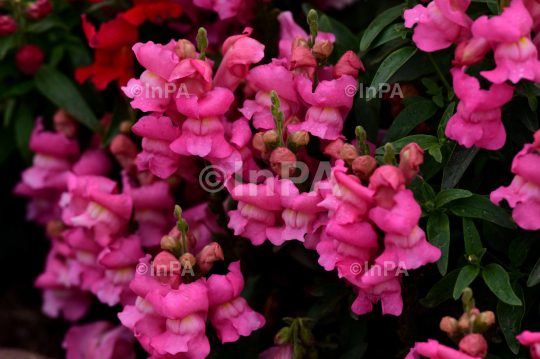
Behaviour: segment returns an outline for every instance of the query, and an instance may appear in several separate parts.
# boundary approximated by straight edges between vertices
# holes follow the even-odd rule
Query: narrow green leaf
[[[400,113],[392,123],[383,141],[383,143],[395,141],[405,136],[413,129],[422,122],[424,122],[435,114],[439,108],[433,101],[429,100],[427,101],[422,101],[416,102],[407,107],[403,110]]]
[[[84,125],[93,131],[98,133],[102,133],[103,129],[97,118],[83,98],[73,82],[62,73],[55,69],[45,65],[44,64],[35,75],[34,78],[36,88],[47,98],[57,106],[63,109]]]
[[[391,8],[385,11],[376,17],[370,24],[364,33],[360,43],[360,50],[365,51],[380,32],[389,24],[401,15],[402,11],[405,6],[406,5],[402,4]]]
[[[459,181],[463,175],[465,171],[479,150],[480,149],[474,146],[470,148],[466,148],[462,146],[456,144],[455,148],[444,170],[443,175],[441,186],[442,189],[449,189],[454,187]]]
[[[27,32],[34,33],[42,33],[49,30],[54,27],[60,27],[66,29],[64,30],[69,30],[69,28],[61,21],[51,16],[49,16],[35,23],[28,26]]]
[[[521,306],[522,302],[516,295],[512,289],[511,285],[510,285],[508,273],[499,265],[495,263],[491,263],[485,267],[482,271],[482,276],[484,280],[487,285],[496,296],[502,301],[508,304],[516,306]]]
[[[429,149],[429,154],[434,157],[434,158],[437,162],[442,163],[442,159],[441,146],[439,145],[437,145],[430,148]]]
[[[403,32],[401,31],[397,31],[396,26],[396,24],[389,24],[384,28],[371,44],[370,49],[375,48],[393,40],[401,37]]]
[[[508,254],[511,261],[514,265],[518,266],[522,264],[525,260],[530,249],[533,243],[537,242],[538,238],[535,236],[529,236],[531,235],[520,238],[514,239],[510,245]]]
[[[441,257],[437,262],[437,266],[442,276],[446,275],[448,264],[450,237],[449,219],[446,213],[436,212],[429,217],[427,225],[427,233],[429,242],[433,245],[441,250]]]
[[[435,193],[433,189],[428,183],[424,182],[421,187],[421,191],[426,202],[427,201],[434,201],[435,197]]]
[[[475,194],[471,196],[453,201],[450,207],[450,211],[455,215],[462,217],[477,218],[487,220],[504,227],[513,229],[516,228],[516,224],[511,219],[507,212],[494,204],[486,197]]]
[[[466,288],[470,286],[470,285],[478,275],[480,271],[479,267],[471,265],[467,265],[461,269],[457,278],[456,283],[454,289],[453,296],[454,300],[458,300],[461,295]]]
[[[528,287],[532,287],[539,283],[540,283],[540,258],[535,265],[535,266],[531,272],[531,273],[528,279],[527,284]]]
[[[428,135],[414,135],[405,137],[396,141],[392,142],[392,144],[398,154],[406,145],[414,142],[418,144],[423,150],[427,150],[430,148],[439,144],[439,140],[436,137]],[[383,155],[385,151],[383,145],[375,150],[375,154]]]
[[[469,255],[475,255],[483,248],[481,240],[475,225],[472,219],[465,217],[463,219],[463,226],[464,238],[466,254]]]
[[[17,34],[19,33],[15,33],[13,34],[5,35],[0,37],[0,61],[4,59],[7,54],[12,48],[16,47],[19,38]]]
[[[453,293],[456,281],[461,269],[456,269],[445,276],[440,280],[433,286],[425,297],[419,300],[422,305],[426,307],[431,308],[435,307],[447,300],[453,297]]]
[[[435,204],[437,208],[443,206],[448,203],[457,199],[464,198],[472,196],[472,193],[466,190],[458,189],[446,189],[448,190],[443,190],[438,193],[435,199]]]
[[[6,102],[4,113],[3,123],[4,127],[9,127],[14,111],[16,103],[16,102],[15,98],[9,98]]]
[[[523,288],[515,281],[513,288],[517,296],[523,304],[520,306],[507,304],[500,300],[497,305],[497,317],[509,348],[516,355],[519,351],[520,345],[516,338],[517,335],[521,333],[521,325],[526,309]]]
[[[412,56],[416,53],[417,49],[418,48],[410,46],[408,47],[404,47],[396,51],[388,56],[383,62],[380,66],[375,75],[372,81],[371,86],[373,88],[379,89],[380,85],[387,83],[388,79]],[[370,101],[373,95],[372,91],[368,91],[366,101]]]
[[[428,78],[424,78],[423,77],[422,82],[427,89],[428,89],[427,93],[433,95],[435,95],[441,92],[441,88],[438,86],[436,82]]]

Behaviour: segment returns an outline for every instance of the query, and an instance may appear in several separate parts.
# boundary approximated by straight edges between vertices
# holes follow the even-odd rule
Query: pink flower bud
[[[130,138],[123,134],[118,134],[112,141],[110,146],[110,150],[120,164],[122,168],[127,169],[131,168],[135,164],[135,159],[138,153],[138,149],[137,148]]]
[[[359,155],[358,151],[356,147],[350,144],[344,144],[340,149],[340,158],[344,160],[348,165],[351,165],[352,163]]]
[[[487,311],[481,313],[477,315],[474,321],[473,328],[473,332],[481,334],[485,332],[489,327],[495,323],[495,316],[493,312],[491,311]]]
[[[48,1],[50,0],[38,0],[33,3],[27,6],[27,13],[30,18],[37,20],[42,18],[48,15],[52,10],[52,4]]]
[[[469,334],[462,339],[459,344],[460,351],[465,353],[473,357],[478,357],[482,358],[486,356],[488,347],[487,342],[481,334]]]
[[[186,253],[182,255],[179,260],[182,267],[188,269],[188,270],[193,268],[195,266],[196,262],[196,258],[190,253]]]
[[[295,49],[300,46],[301,47],[308,48],[307,40],[305,38],[298,36],[296,36],[293,40],[291,46],[291,53],[294,52]]]
[[[354,174],[363,180],[368,180],[373,174],[378,167],[378,163],[373,157],[369,156],[360,156],[355,159],[352,163],[352,169]]]
[[[179,243],[177,239],[171,236],[167,235],[163,236],[160,242],[160,246],[162,250],[167,251],[171,251],[177,247],[179,247]]]
[[[13,18],[11,16],[7,15],[3,15],[1,16],[0,17],[0,36],[5,35],[7,35],[15,32],[17,28],[17,24]]]
[[[448,316],[443,318],[442,319],[440,323],[440,328],[442,331],[450,334],[460,330],[458,323],[458,321],[454,318]]]
[[[289,70],[294,74],[292,75],[296,78],[299,74],[303,74],[308,79],[312,80],[315,72],[317,68],[317,61],[311,52],[307,48],[299,46],[295,48],[289,60]]]
[[[180,62],[181,61],[187,58],[194,59],[197,57],[195,47],[189,40],[181,39],[177,42],[175,49],[175,53],[179,58]]]
[[[320,40],[314,45],[313,49],[313,53],[315,57],[319,62],[323,62],[326,61],[331,54],[334,48],[333,43],[328,40]]]
[[[25,45],[20,48],[17,52],[15,58],[17,67],[24,73],[29,74],[33,74],[38,71],[43,63],[44,55],[40,48],[34,45]]]
[[[51,237],[56,238],[61,236],[63,231],[66,229],[66,225],[60,220],[51,220],[47,223],[46,228],[46,233]]]
[[[279,139],[279,135],[277,131],[275,130],[269,130],[264,133],[262,138],[264,143],[271,148],[276,148],[278,144]]]
[[[295,154],[287,148],[281,147],[277,147],[272,153],[270,159],[270,163],[273,170],[283,178],[288,178],[293,175],[296,168],[296,163],[297,159]]]
[[[71,139],[75,137],[78,126],[78,122],[72,117],[62,109],[60,109],[53,115],[54,128],[57,133],[63,132],[67,138]]]
[[[344,74],[352,76],[357,79],[359,75],[359,70],[366,71],[361,61],[356,54],[352,51],[347,51],[340,59],[335,66],[333,70],[333,78],[338,79]]]
[[[294,153],[298,153],[302,147],[306,146],[309,142],[310,139],[309,134],[307,131],[298,131],[289,135],[288,139],[287,140],[287,148],[291,150]]]
[[[157,276],[160,282],[165,284],[169,283],[172,286],[179,284],[181,268],[180,263],[175,256],[168,252],[162,251],[155,257],[153,263],[154,275]]]
[[[402,149],[400,155],[400,159],[399,168],[403,173],[407,181],[407,184],[410,184],[418,172],[419,171],[419,167],[423,162],[423,157],[424,151],[415,143],[410,143]]]
[[[323,153],[330,156],[335,159],[340,159],[340,151],[342,147],[343,147],[345,143],[342,139],[338,138],[338,139],[331,141],[325,148]]]
[[[132,131],[132,127],[133,125],[131,121],[125,120],[127,121],[122,121],[120,125],[120,132],[126,134],[130,134]]]
[[[212,267],[214,262],[219,260],[223,260],[224,256],[221,248],[218,243],[214,242],[209,245],[205,246],[197,257],[197,263],[199,267],[199,270],[205,273],[209,272]]]
[[[455,51],[455,58],[451,63],[455,66],[469,66],[478,63],[483,60],[484,56],[491,48],[489,43],[486,39],[482,38],[474,38],[469,41],[464,41],[460,43],[457,47]]]

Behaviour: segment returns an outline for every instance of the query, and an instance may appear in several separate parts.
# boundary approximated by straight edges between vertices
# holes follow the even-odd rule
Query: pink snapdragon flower
[[[132,131],[143,138],[142,143],[143,150],[137,157],[137,165],[139,170],[149,170],[158,177],[163,178],[167,178],[177,171],[180,159],[180,155],[172,151],[169,146],[173,141],[180,137],[181,133],[180,129],[174,125],[170,118],[162,116],[159,112],[151,115],[142,117],[132,128]]]
[[[193,111],[196,111],[197,100],[201,98],[212,89],[213,82],[212,80],[213,72],[211,66],[208,62],[202,60],[189,58],[183,60],[175,67],[168,80],[177,84],[181,84],[175,94],[174,99],[178,111],[184,115],[197,117]]]
[[[98,321],[83,325],[72,326],[65,335],[62,346],[67,352],[66,359],[134,359],[136,356],[133,347],[136,338],[130,333],[128,329],[121,325],[114,327],[113,324],[107,321]]]
[[[293,357],[293,346],[290,344],[284,344],[286,345],[275,346],[271,347],[268,349],[259,354],[259,359],[292,359]]]
[[[404,14],[405,22],[405,27],[412,28],[414,24],[418,24],[414,31],[413,40],[418,47],[423,51],[428,52],[432,52],[446,48],[455,43],[457,44],[470,38],[470,28],[472,21],[465,13],[470,4],[471,0],[434,0],[427,5],[427,7],[419,4],[412,9],[406,10]]]
[[[532,29],[537,35],[540,31],[540,2],[537,0],[524,0],[523,3],[524,5],[527,9],[533,21],[533,25]]]
[[[193,4],[203,9],[208,10],[215,11],[218,15],[220,20],[224,20],[236,16],[243,3],[248,2],[245,0],[234,0],[224,1],[202,0],[194,0]]]
[[[255,96],[255,100],[245,99],[243,106],[239,111],[248,119],[253,119],[254,128],[267,130],[276,128],[270,108],[272,104],[271,102],[270,93],[273,89],[277,93],[281,103],[280,110],[284,113],[284,117],[287,118],[298,110],[298,101],[292,74],[284,67],[274,62],[269,64],[257,66],[250,71],[246,78],[249,82],[259,89]]]
[[[482,359],[479,357],[473,357],[471,356],[451,348],[441,345],[438,341],[429,339],[427,343],[416,343],[414,348],[411,349],[411,350],[405,359],[419,359],[423,356],[432,359]]]
[[[356,90],[357,86],[356,80],[352,76],[346,75],[341,76],[339,79],[330,81],[321,81],[314,92],[312,89],[313,85],[311,81],[307,79],[302,75],[299,75],[295,81],[297,85],[297,89],[303,100],[312,105],[307,111],[305,121],[297,124],[289,124],[288,128],[290,132],[294,132],[304,130],[322,139],[334,140],[338,138],[343,138],[342,131],[344,122],[353,104],[354,96],[350,96],[352,89]]]
[[[288,59],[292,53],[291,46],[292,48],[292,43],[295,37],[301,37],[307,41],[308,37],[308,33],[294,21],[292,13],[289,11],[283,11],[278,16],[278,20],[280,24],[279,57]],[[330,40],[333,44],[336,40],[334,34],[319,31],[316,40]]]
[[[229,273],[226,275],[211,275],[206,282],[210,307],[208,315],[210,321],[217,331],[217,337],[224,343],[237,341],[242,336],[249,336],[251,332],[259,329],[263,327],[265,323],[265,318],[260,314],[251,309],[244,298],[239,297],[244,285],[244,279],[240,270],[240,261],[229,264]]]
[[[493,203],[498,204],[505,198],[513,209],[512,217],[521,228],[529,230],[535,230],[540,229],[540,146],[540,130],[534,134],[535,140],[533,144],[526,144],[522,150],[517,154],[512,163],[511,171],[516,175],[509,187],[501,187],[491,193],[490,198]]]
[[[351,310],[358,315],[362,315],[372,311],[373,305],[380,301],[383,315],[388,314],[397,316],[401,315],[403,307],[403,301],[401,295],[401,272],[395,269],[396,265],[389,267],[386,265],[374,265],[368,271],[364,272],[357,282],[358,288],[358,296],[351,306]]]
[[[473,36],[486,39],[494,44],[494,58],[497,66],[494,70],[488,71],[482,71],[480,74],[490,81],[496,84],[501,84],[508,80],[514,83],[518,82],[522,79],[526,79],[537,82],[540,78],[540,62],[538,59],[538,52],[536,47],[531,40],[530,34],[533,23],[531,16],[524,5],[522,0],[513,0],[508,7],[504,8],[501,15],[490,18],[486,16],[482,16],[475,21],[472,27]]]
[[[501,107],[511,99],[513,94],[513,87],[504,83],[492,85],[489,90],[484,90],[480,89],[480,84],[477,79],[465,73],[465,68],[454,68],[451,70],[454,80],[454,87],[457,97],[461,100],[457,107],[457,111],[448,122],[445,133],[450,139],[457,140],[459,144],[469,148],[475,146],[491,150],[496,150],[501,148],[504,144],[506,140],[506,133],[501,118]]]
[[[249,37],[254,29],[247,27],[242,34],[229,37],[223,44],[222,52],[223,58],[214,78],[214,87],[223,87],[233,91],[237,88],[241,80],[245,78],[249,71],[249,66],[262,60],[264,56],[264,48],[266,47],[256,40]]]
[[[533,359],[540,359],[540,333],[536,332],[524,331],[516,337],[520,344],[526,346],[530,347],[530,354]]]

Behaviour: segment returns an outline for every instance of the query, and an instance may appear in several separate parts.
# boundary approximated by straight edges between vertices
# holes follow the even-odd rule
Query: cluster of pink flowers
[[[499,204],[504,198],[512,208],[514,208],[512,216],[515,222],[522,228],[528,230],[536,230],[540,229],[540,130],[534,134],[534,142],[531,144],[526,144],[522,150],[516,155],[512,163],[511,171],[516,175],[508,187],[501,187],[491,193],[490,198],[493,203]]]
[[[419,5],[412,9],[405,11],[405,26],[410,27],[418,23],[414,30],[413,40],[422,51],[430,52],[446,48],[454,43],[458,45],[455,52],[454,68],[451,72],[453,76],[455,93],[460,100],[456,113],[450,120],[446,128],[446,135],[466,147],[474,146],[491,150],[501,149],[506,140],[506,133],[501,120],[501,107],[512,98],[514,88],[504,82],[509,81],[515,84],[524,79],[536,82],[540,81],[540,62],[536,45],[540,40],[538,36],[531,40],[531,31],[537,32],[540,21],[538,17],[538,5],[536,1],[512,0],[509,7],[504,8],[501,14],[489,18],[485,15],[480,17],[473,22],[465,12],[470,4],[471,0],[456,0],[452,1],[434,0],[426,7]],[[481,71],[481,75],[494,84],[487,90],[482,90],[477,79],[465,73],[467,67],[482,61],[488,50],[493,50],[496,68],[490,71]]]

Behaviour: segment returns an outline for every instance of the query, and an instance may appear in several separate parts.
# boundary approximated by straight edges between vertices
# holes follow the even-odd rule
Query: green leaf
[[[453,296],[454,300],[458,300],[461,295],[466,288],[470,286],[470,285],[478,275],[480,271],[479,267],[471,265],[467,265],[461,269],[457,278],[456,283],[454,289]]]
[[[418,125],[428,119],[436,113],[439,108],[433,101],[429,100],[425,101],[419,101],[412,104],[401,111],[391,125],[383,141],[383,143],[395,141],[405,136]]]
[[[483,248],[481,240],[475,225],[472,219],[465,217],[463,219],[463,226],[465,249],[467,255],[476,255]]]
[[[377,141],[377,135],[379,131],[379,115],[381,103],[381,99],[377,98],[372,101],[368,102],[362,97],[358,97],[355,101],[354,107],[355,115],[357,121],[357,125],[362,126],[365,130],[367,135],[367,139],[369,142],[376,143]],[[384,154],[384,149],[380,153],[381,155]]]
[[[517,266],[521,265],[524,261],[533,243],[537,242],[538,238],[534,236],[524,236],[526,237],[514,239],[509,246],[509,250],[508,254],[510,259],[513,264]]]
[[[490,221],[500,226],[513,229],[516,228],[516,224],[511,219],[506,211],[492,203],[488,198],[475,194],[471,196],[453,201],[450,210],[453,214],[461,217],[478,218]]]
[[[434,158],[437,162],[442,163],[442,156],[441,149],[441,145],[437,145],[430,148],[429,149],[429,154],[434,157]]]
[[[516,281],[513,286],[515,292],[523,304],[520,306],[507,304],[500,300],[497,305],[497,317],[509,348],[516,355],[519,351],[520,345],[516,338],[517,335],[521,333],[521,324],[526,310],[523,290],[519,284]]]
[[[528,287],[532,287],[539,283],[540,283],[540,258],[535,265],[535,266],[531,272],[528,279],[527,284]]]
[[[100,123],[88,105],[83,98],[73,82],[62,73],[55,69],[45,65],[44,64],[35,75],[34,78],[36,88],[47,98],[57,106],[63,109],[72,116],[84,125],[93,131],[101,134],[103,130]]]
[[[33,155],[32,151],[29,148],[29,144],[30,136],[34,126],[34,118],[32,112],[29,107],[28,107],[23,104],[21,104],[16,114],[16,118],[14,123],[15,137],[15,141],[20,154],[27,164],[31,163]]]
[[[441,87],[438,86],[436,82],[428,78],[424,78],[423,77],[422,82],[427,89],[428,89],[427,93],[432,95],[436,95],[442,92]]]
[[[516,306],[521,306],[522,302],[515,294],[510,285],[508,273],[498,264],[492,263],[486,266],[482,271],[482,276],[485,282],[492,292],[502,301],[508,304]]]
[[[432,97],[433,102],[439,107],[442,108],[444,105],[444,100],[442,94],[442,92],[439,92],[438,94]]]
[[[455,148],[444,170],[443,175],[441,186],[442,189],[449,189],[454,187],[459,181],[463,175],[465,171],[479,150],[480,149],[474,146],[470,148],[463,147],[456,144]]]
[[[375,75],[373,79],[370,87],[378,89],[382,84],[386,84],[388,80],[408,59],[415,54],[418,48],[410,46],[408,47],[404,47],[396,51],[388,56],[383,62],[380,66]],[[372,91],[368,91],[367,94],[366,101],[370,101],[373,97]]]
[[[402,4],[391,8],[385,11],[376,17],[370,24],[364,33],[361,40],[360,45],[360,50],[365,51],[369,47],[372,42],[383,29],[389,24],[401,15],[403,9],[406,5]]]
[[[406,145],[414,142],[418,144],[423,150],[427,150],[430,148],[439,144],[439,140],[436,137],[428,135],[414,135],[405,137],[396,141],[392,142],[392,144],[398,154]],[[375,150],[375,154],[383,155],[385,151],[383,145]]]
[[[49,66],[54,67],[56,67],[60,61],[61,61],[64,56],[65,52],[65,48],[63,45],[59,45],[55,47],[54,47],[51,53],[49,61]]]
[[[472,193],[466,190],[458,189],[446,189],[448,190],[443,190],[438,193],[435,199],[435,204],[437,208],[441,207],[448,203],[457,199],[464,198],[472,196]]]
[[[453,293],[456,281],[461,269],[456,269],[445,276],[440,280],[433,286],[425,297],[419,300],[422,305],[426,307],[431,308],[435,307],[447,300],[453,297]]]
[[[437,266],[441,275],[445,275],[447,271],[449,254],[450,234],[449,221],[448,216],[444,213],[436,212],[429,217],[427,225],[427,233],[429,242],[433,245],[441,250],[441,256],[437,262]]]
[[[435,197],[435,193],[433,189],[428,183],[424,182],[421,187],[421,191],[426,202],[427,201],[434,201]]]
[[[15,108],[16,102],[15,98],[9,98],[6,102],[4,113],[3,123],[4,127],[8,127],[11,122],[12,117]]]
[[[0,61],[4,59],[7,54],[12,48],[16,47],[19,39],[18,33],[14,33],[14,34],[5,35],[0,37]]]
[[[53,17],[49,16],[39,21],[39,22],[29,25],[27,30],[28,32],[33,33],[42,33],[49,30],[54,27],[59,27],[64,28],[64,29],[69,31],[69,27],[64,24],[63,22],[56,19]]]
[[[375,39],[369,48],[372,49],[398,38],[401,38],[403,32],[396,29],[396,24],[388,24]]]

